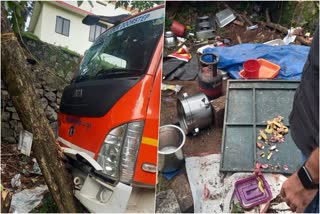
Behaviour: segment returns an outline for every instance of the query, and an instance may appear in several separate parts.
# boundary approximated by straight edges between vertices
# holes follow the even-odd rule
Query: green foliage
[[[37,36],[30,32],[21,32],[21,36],[24,37],[25,37],[32,40],[36,40],[36,41],[40,40]]]
[[[164,1],[121,1],[123,0],[119,1],[120,0],[116,1],[115,8],[122,7],[124,7],[126,10],[130,5],[130,9],[132,10],[137,9],[139,12],[150,8],[154,7],[155,3],[157,5],[164,4]],[[84,1],[77,1],[77,5],[80,6],[81,6]],[[90,0],[88,1],[91,6],[92,8],[93,6],[92,1]],[[115,2],[113,1],[108,1],[111,2]]]
[[[12,28],[14,32],[20,32],[24,31],[25,26],[25,22],[27,17],[31,12],[33,3],[31,2],[33,1],[4,1],[2,6],[3,6],[7,13],[8,19],[11,24]]]
[[[77,1],[78,8],[79,7],[82,5],[83,1]],[[91,6],[92,8],[93,6],[93,4],[91,0],[88,0],[88,2]]]
[[[79,57],[80,57],[80,54],[76,52],[69,49],[67,48],[69,47],[60,47],[62,51],[68,54],[73,55]]]
[[[121,7],[122,6],[127,9],[129,5],[131,10],[137,9],[139,12],[150,8],[154,7],[155,3],[157,5],[164,4],[164,1],[121,1],[117,1],[115,5],[115,8]],[[129,3],[131,2],[131,4]]]
[[[59,212],[58,208],[51,194],[52,193],[48,193],[46,194],[45,194],[43,199],[41,205],[32,210],[31,213],[55,213]]]

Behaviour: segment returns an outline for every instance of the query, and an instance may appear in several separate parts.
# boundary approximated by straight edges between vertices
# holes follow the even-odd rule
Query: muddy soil
[[[201,156],[211,154],[216,154],[220,153],[221,148],[222,132],[222,127],[216,127],[212,124],[211,126],[205,129],[201,130],[199,134],[195,136],[187,136],[185,145],[183,149],[183,152],[186,157],[193,156]],[[176,106],[177,98],[183,94],[183,93],[187,93],[189,95],[193,95],[199,92],[198,87],[197,81],[186,81],[174,80],[172,81],[163,81],[163,83],[170,84],[178,85],[182,85],[183,87],[179,93],[175,95],[175,92],[170,91],[166,91],[162,92],[161,102],[160,125],[173,124],[178,125],[178,122]],[[224,81],[223,88],[223,95],[226,91],[226,81]]]
[[[33,157],[29,157],[22,154],[20,152],[17,148],[17,144],[1,144],[1,183],[4,188],[11,190],[27,189],[35,187],[46,183],[45,182],[43,176],[33,173],[33,166],[34,162],[32,161]],[[21,174],[20,181],[21,179],[21,186],[13,188],[11,185],[11,179],[17,174]]]

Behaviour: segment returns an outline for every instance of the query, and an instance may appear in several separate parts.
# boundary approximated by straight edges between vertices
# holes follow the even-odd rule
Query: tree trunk
[[[13,104],[16,109],[25,130],[33,133],[33,141],[32,150],[39,164],[47,184],[59,209],[60,212],[77,212],[77,208],[75,199],[73,195],[73,188],[72,177],[65,167],[64,163],[62,159],[62,154],[57,143],[53,132],[46,117],[39,99],[35,92],[35,89],[28,75],[31,71],[26,64],[26,58],[21,47],[12,31],[9,23],[6,17],[6,13],[3,6],[1,12],[1,70],[2,77],[8,88]]]

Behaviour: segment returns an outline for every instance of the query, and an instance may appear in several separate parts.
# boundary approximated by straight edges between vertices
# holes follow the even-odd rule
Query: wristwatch
[[[314,183],[311,176],[309,172],[305,166],[304,164],[299,170],[298,172],[298,176],[303,186],[307,189],[319,189],[319,183]]]

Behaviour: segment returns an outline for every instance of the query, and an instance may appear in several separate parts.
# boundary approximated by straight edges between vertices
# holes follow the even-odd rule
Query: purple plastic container
[[[270,186],[262,175],[260,177],[264,184],[265,190],[264,194],[261,192],[258,186],[258,182],[256,176],[254,175],[249,177],[239,180],[235,183],[235,189],[236,195],[242,207],[248,209],[246,208],[251,208],[258,205],[266,202],[272,198],[272,194],[270,190]]]

